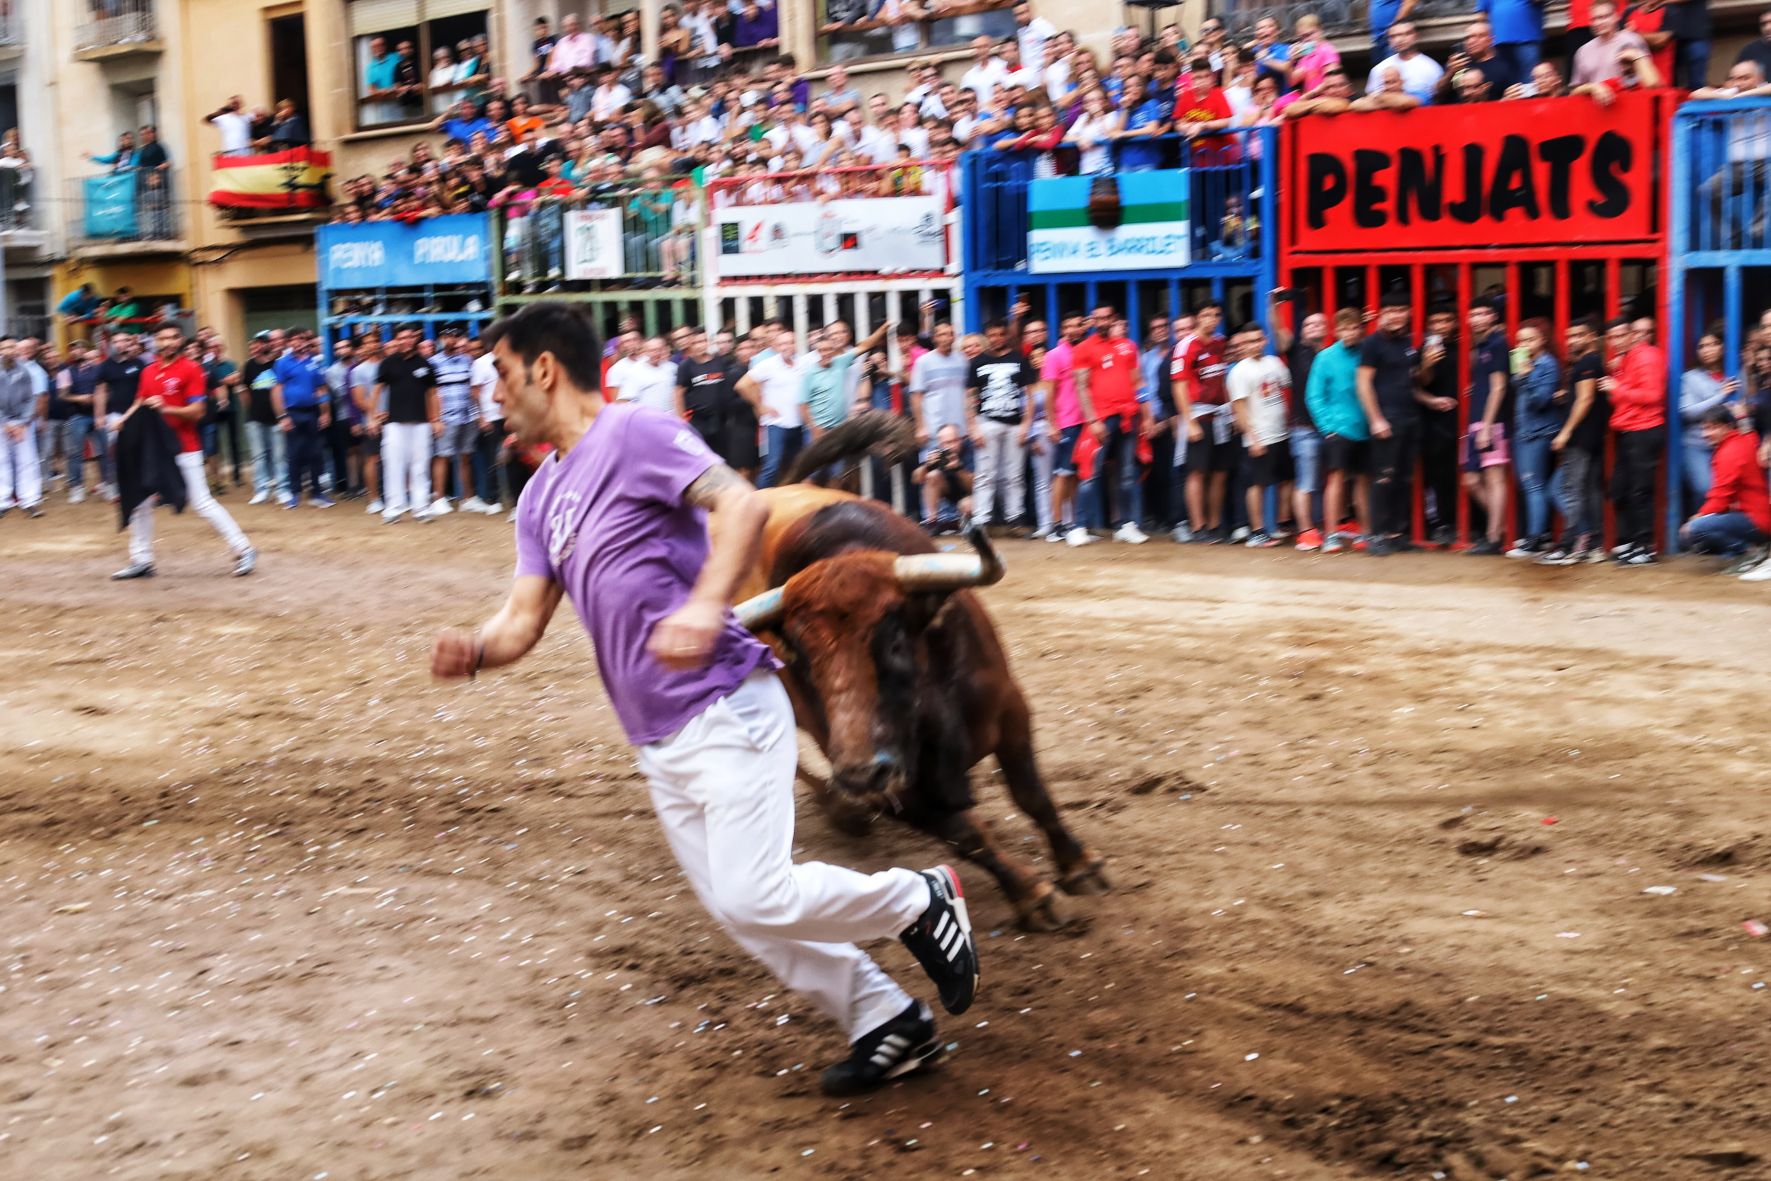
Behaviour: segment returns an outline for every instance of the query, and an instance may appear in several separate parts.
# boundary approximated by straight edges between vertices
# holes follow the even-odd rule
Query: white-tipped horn
[[[752,633],[770,629],[778,624],[783,613],[783,588],[776,587],[739,604],[733,609],[738,622]]]
[[[987,585],[1001,578],[1001,566],[976,553],[938,553],[901,556],[894,561],[894,572],[901,589],[913,591],[946,591]]]

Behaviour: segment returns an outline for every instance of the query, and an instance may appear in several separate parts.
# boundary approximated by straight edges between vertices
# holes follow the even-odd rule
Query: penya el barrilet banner
[[[1286,126],[1284,185],[1290,253],[1504,248],[1510,246],[1591,245],[1652,239],[1661,233],[1659,176],[1670,91],[1621,93],[1609,107],[1584,97],[1425,107],[1407,112],[1306,116]]]

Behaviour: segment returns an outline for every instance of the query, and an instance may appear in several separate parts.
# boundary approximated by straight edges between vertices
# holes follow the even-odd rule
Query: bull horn
[[[894,562],[894,573],[901,588],[907,590],[946,591],[991,585],[1001,580],[1005,573],[1005,567],[981,527],[975,525],[968,529],[965,536],[977,552],[973,554],[949,552],[900,556]]]
[[[753,633],[770,629],[780,622],[784,609],[782,588],[777,587],[744,601],[734,608],[734,613],[740,625]]]

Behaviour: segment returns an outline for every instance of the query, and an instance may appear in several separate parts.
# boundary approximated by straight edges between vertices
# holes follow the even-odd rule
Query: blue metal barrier
[[[1693,102],[1680,107],[1674,118],[1671,185],[1668,362],[1670,384],[1667,519],[1669,538],[1677,538],[1677,529],[1693,507],[1684,503],[1684,423],[1677,404],[1681,376],[1692,361],[1696,343],[1712,322],[1722,324],[1725,373],[1738,381],[1748,318],[1759,309],[1746,307],[1750,294],[1761,307],[1771,303],[1771,98]]]
[[[1078,148],[1063,144],[1050,154],[982,148],[963,154],[960,192],[966,325],[970,331],[1026,295],[1036,314],[1055,324],[1061,310],[1076,310],[1122,293],[1121,307],[1139,335],[1145,317],[1164,309],[1170,316],[1183,310],[1183,288],[1209,290],[1212,300],[1223,303],[1232,287],[1247,287],[1250,298],[1249,314],[1265,323],[1268,298],[1278,276],[1277,209],[1278,129],[1258,128],[1215,135],[1196,144],[1174,135],[1116,145],[1113,165],[1095,174],[1080,174]],[[1029,244],[1036,223],[1028,186],[1050,176],[1129,176],[1148,169],[1184,169],[1191,255],[1183,264],[1105,266],[1094,270],[1048,270],[1035,261]],[[1135,159],[1136,165],[1121,172],[1119,166]]]

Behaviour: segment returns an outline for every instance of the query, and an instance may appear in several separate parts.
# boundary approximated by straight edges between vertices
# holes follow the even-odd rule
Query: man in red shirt
[[[1654,564],[1654,505],[1660,459],[1664,450],[1668,378],[1665,356],[1652,342],[1654,320],[1644,317],[1631,322],[1620,318],[1608,325],[1607,340],[1614,373],[1599,380],[1600,387],[1613,403],[1610,424],[1615,436],[1614,482],[1618,545],[1613,551],[1614,558],[1622,565],[1638,566]]]
[[[1149,540],[1138,525],[1141,509],[1137,444],[1149,422],[1148,412],[1136,395],[1141,372],[1138,346],[1125,335],[1125,322],[1111,305],[1102,305],[1093,311],[1094,332],[1074,349],[1076,391],[1087,426],[1098,442],[1093,474],[1083,490],[1083,515],[1093,515],[1105,528],[1109,521],[1105,496],[1107,473],[1115,461],[1120,469],[1119,489],[1114,504],[1119,525],[1113,536],[1117,541],[1139,545]],[[1087,530],[1080,522],[1071,535],[1071,544],[1086,544],[1076,539],[1078,533],[1087,538]]]
[[[1195,540],[1206,542],[1223,540],[1227,531],[1223,528],[1222,513],[1229,473],[1240,465],[1240,446],[1235,432],[1230,429],[1226,390],[1225,342],[1219,331],[1223,312],[1216,303],[1208,303],[1196,311],[1194,331],[1176,343],[1170,373],[1178,418],[1186,424],[1177,445],[1185,447],[1186,497]]]
[[[148,408],[159,412],[181,443],[176,461],[185,482],[187,503],[216,529],[235,555],[234,576],[249,575],[255,567],[256,551],[228,513],[211,495],[205,474],[198,426],[205,413],[206,377],[200,366],[181,355],[185,340],[178,328],[164,327],[154,335],[156,359],[141,371],[136,399],[128,414]],[[130,518],[129,565],[110,576],[115,580],[134,580],[155,575],[152,513],[158,497],[150,497],[135,508]]]
[[[1711,463],[1712,481],[1708,496],[1695,515],[1680,530],[1685,546],[1699,553],[1740,554],[1771,539],[1771,504],[1764,472],[1757,463],[1758,436],[1737,429],[1732,409],[1717,405],[1705,415],[1700,427],[1704,438],[1713,450]],[[1771,573],[1752,580],[1757,581],[1771,579]]]

